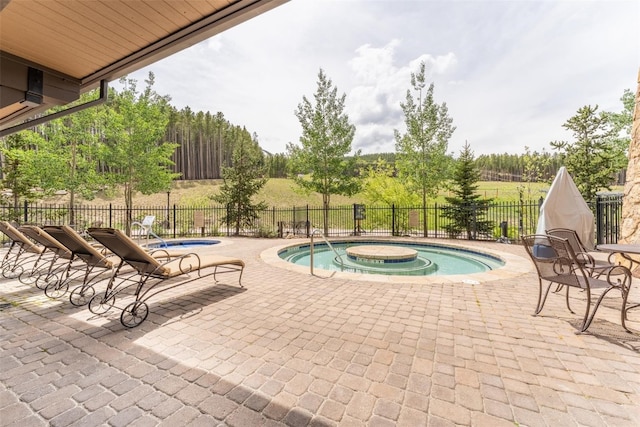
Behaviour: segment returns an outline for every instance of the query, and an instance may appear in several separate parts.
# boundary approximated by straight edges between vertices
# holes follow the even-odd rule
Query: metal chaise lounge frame
[[[121,259],[115,274],[104,292],[96,295],[89,301],[89,310],[95,314],[103,314],[115,306],[116,296],[121,292],[132,287],[136,288],[133,295],[135,300],[122,309],[120,320],[123,326],[131,328],[137,326],[143,322],[148,315],[149,309],[146,301],[154,295],[211,275],[217,283],[216,274],[239,272],[238,283],[242,288],[241,278],[245,265],[243,261],[237,258],[215,255],[200,256],[194,253],[186,253],[179,256],[173,256],[167,252],[164,260],[159,253],[150,254],[120,230],[109,228],[89,228],[88,234],[110,251]],[[121,273],[121,268],[125,265],[129,265],[136,271],[132,273]],[[167,286],[155,287],[166,282]],[[168,280],[176,278],[176,282]]]
[[[95,294],[95,290],[93,286],[101,280],[109,281],[115,273],[116,261],[116,257],[98,250],[83,238],[78,232],[68,225],[49,225],[42,227],[44,231],[70,251],[74,260],[80,260],[84,263],[79,269],[84,272],[82,283],[71,291],[69,299],[72,304],[77,306],[86,305]],[[69,281],[61,281],[49,293],[63,295],[68,289]]]
[[[18,230],[31,239],[43,246],[46,252],[52,254],[47,268],[33,269],[30,274],[30,281],[35,282],[38,287],[44,290],[46,295],[52,298],[57,298],[63,296],[56,290],[61,287],[61,283],[65,283],[72,279],[77,270],[73,269],[74,258],[72,252],[60,243],[41,228],[34,225],[21,225]]]
[[[550,290],[553,284],[566,286],[566,305],[570,312],[574,313],[571,309],[569,302],[569,292],[571,288],[577,288],[585,291],[579,295],[586,295],[586,305],[585,312],[579,332],[585,332],[590,326],[603,298],[612,290],[620,291],[622,298],[621,311],[621,325],[627,332],[631,332],[625,325],[628,310],[627,301],[632,281],[631,273],[628,268],[620,265],[611,265],[607,268],[601,267],[597,277],[593,277],[583,265],[578,260],[568,240],[553,235],[530,235],[522,237],[524,245],[537,270],[539,283],[539,292],[535,315],[539,314],[543,308]],[[593,308],[591,306],[592,292],[595,288],[602,290]],[[544,291],[543,281],[547,281],[548,285]]]
[[[70,250],[55,239],[40,227],[33,225],[24,225],[19,228],[24,234],[44,247],[47,252],[53,255],[49,263],[49,267],[45,269],[34,270],[31,274],[30,280],[35,282],[37,287],[44,289],[44,293],[50,298],[60,298],[65,294],[69,286],[69,281],[73,280],[82,270],[83,263],[75,258]]]
[[[0,267],[3,277],[10,278],[20,277],[25,271],[25,267],[30,264],[32,269],[38,264],[45,252],[44,248],[36,244],[10,223],[7,221],[0,221],[0,231],[6,235],[11,241],[9,248],[2,260]]]

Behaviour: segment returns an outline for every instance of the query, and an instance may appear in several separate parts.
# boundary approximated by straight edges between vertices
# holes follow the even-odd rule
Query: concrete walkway
[[[343,274],[324,279],[271,262],[269,248],[295,241],[223,238],[223,243],[206,251],[241,257],[247,264],[241,289],[234,275],[224,275],[216,286],[210,278],[159,295],[151,301],[149,318],[138,328],[124,329],[115,310],[96,317],[85,307],[73,307],[67,299],[50,300],[37,288],[20,284],[17,280],[0,279],[0,426],[153,426],[455,426],[640,426],[640,310],[630,313],[628,324],[635,334],[622,331],[615,298],[603,305],[588,334],[576,334],[580,315],[567,312],[563,295],[551,295],[542,316],[532,317],[537,295],[537,280],[522,246],[472,242],[468,245],[508,254],[511,260],[501,275],[475,280],[461,277],[450,279],[368,281]],[[580,294],[576,291],[572,307],[581,312]],[[634,289],[631,300],[640,300],[640,290]]]

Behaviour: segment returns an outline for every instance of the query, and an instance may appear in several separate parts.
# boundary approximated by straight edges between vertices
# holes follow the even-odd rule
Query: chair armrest
[[[593,256],[585,252],[576,252],[575,254],[578,261],[586,265],[596,266],[596,262]]]

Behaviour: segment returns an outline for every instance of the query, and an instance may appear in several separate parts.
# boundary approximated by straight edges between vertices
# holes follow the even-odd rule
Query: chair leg
[[[542,311],[550,290],[553,284],[553,282],[549,283],[543,295],[543,288],[542,281],[543,280],[539,279],[539,293],[537,305],[534,315],[537,315]]]
[[[591,294],[590,289],[586,289],[587,297],[585,313],[580,331],[581,333],[586,331],[590,325],[597,310],[599,304],[604,294],[600,298],[597,303],[590,317],[589,316],[591,305]]]
[[[623,284],[619,287],[610,287],[603,291],[603,292],[598,299],[588,320],[585,314],[585,321],[583,324],[582,332],[585,332],[590,325],[602,301],[609,291],[616,289],[620,289],[622,295],[621,318],[621,324],[624,330],[630,333],[633,333],[626,326],[625,322],[626,312],[626,304],[628,296],[628,290]],[[590,299],[588,296],[588,301]]]
[[[621,318],[621,325],[627,332],[632,333],[626,326],[625,322],[627,317],[627,302],[631,287],[631,276],[629,275],[619,282],[620,288],[622,295]]]
[[[571,310],[569,296],[570,286],[566,286],[566,295],[565,297],[566,305],[570,313],[575,314],[572,309]]]

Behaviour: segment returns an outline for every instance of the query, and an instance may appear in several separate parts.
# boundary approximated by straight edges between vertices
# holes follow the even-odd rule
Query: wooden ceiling
[[[210,37],[286,2],[286,0],[45,0],[0,0],[0,91],[0,124],[3,128],[54,105],[68,103],[73,91],[80,93],[98,86],[101,81],[112,81]],[[26,73],[29,68],[41,71],[44,82],[43,102],[21,112],[15,101],[14,89],[25,92],[29,90]]]

